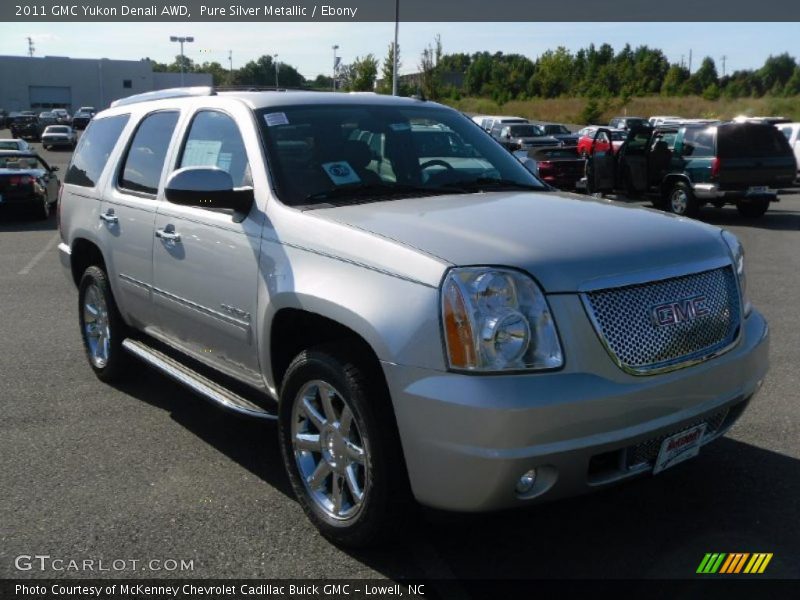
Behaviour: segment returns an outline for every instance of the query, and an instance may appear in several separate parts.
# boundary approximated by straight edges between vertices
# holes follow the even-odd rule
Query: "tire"
[[[108,384],[122,379],[130,362],[130,357],[121,346],[127,334],[127,328],[116,306],[106,273],[99,266],[91,266],[86,269],[79,283],[79,319],[81,335],[88,362],[97,377]],[[97,332],[92,335],[91,330]]]
[[[48,199],[46,195],[42,199],[40,204],[34,208],[34,217],[38,220],[44,221],[49,219],[51,212],[51,206]]]
[[[297,499],[309,519],[327,539],[340,546],[355,548],[390,540],[401,531],[411,503],[407,475],[388,392],[377,367],[369,367],[370,362],[342,345],[327,345],[304,351],[293,360],[286,373],[280,394],[279,435],[284,463]],[[309,478],[320,475],[317,485],[311,484]],[[322,401],[324,395],[330,399],[326,406]],[[301,447],[298,436],[305,436]]]
[[[753,219],[762,217],[768,210],[770,203],[769,199],[759,199],[748,202],[741,202],[737,203],[737,208],[740,215],[745,218]]]
[[[680,181],[675,183],[668,193],[667,202],[667,209],[672,213],[678,215],[692,218],[696,217],[699,211],[699,205],[695,196],[690,186],[686,182]]]

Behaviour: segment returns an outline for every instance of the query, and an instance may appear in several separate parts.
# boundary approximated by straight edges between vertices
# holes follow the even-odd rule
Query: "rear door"
[[[254,205],[247,217],[231,211],[178,205],[165,202],[158,207],[155,226],[156,239],[153,258],[154,272],[154,298],[159,332],[171,343],[196,358],[230,375],[259,386],[263,384],[259,371],[256,342],[257,290],[263,213]],[[173,164],[174,169],[195,166],[215,166],[230,173],[235,187],[253,187],[250,161],[259,159],[257,136],[253,128],[252,116],[243,105],[230,107],[235,114],[212,108],[201,108],[191,116]],[[247,126],[251,149],[246,148],[238,123]]]
[[[158,191],[165,165],[165,161],[180,114],[178,110],[159,110],[145,115],[138,123],[104,195],[99,217],[101,246],[106,249],[109,273],[113,278],[116,300],[124,314],[140,327],[147,329],[154,320],[151,291],[153,281],[152,264],[155,212],[159,201]],[[96,120],[91,127],[96,127]]]
[[[773,125],[749,123],[719,125],[717,139],[718,175],[717,181],[722,189],[743,189],[764,187],[777,188],[791,184],[796,176],[796,166],[792,150],[784,136]]]

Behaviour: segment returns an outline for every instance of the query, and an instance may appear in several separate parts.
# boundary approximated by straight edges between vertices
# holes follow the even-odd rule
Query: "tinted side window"
[[[129,115],[119,115],[93,120],[89,125],[80,140],[65,177],[65,183],[86,187],[94,187],[106,164],[109,157],[129,119]]]
[[[715,155],[714,144],[714,129],[687,129],[684,134],[682,154],[683,156],[696,158],[701,157],[711,157]]]
[[[151,194],[156,194],[168,147],[178,119],[179,112],[157,112],[146,116],[140,123],[126,154],[120,175],[119,186],[127,190]]]
[[[236,188],[253,184],[243,140],[236,124],[230,116],[220,112],[208,110],[198,112],[191,124],[179,161],[179,167],[202,166],[215,166],[229,173]]]

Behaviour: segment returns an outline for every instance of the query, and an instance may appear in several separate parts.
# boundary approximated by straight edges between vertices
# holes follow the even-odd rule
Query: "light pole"
[[[394,34],[393,57],[392,93],[392,95],[397,96],[398,94],[398,43],[399,21],[399,0],[395,0],[395,30]]]
[[[184,43],[189,43],[194,42],[194,36],[170,36],[170,41],[180,43],[181,67],[181,86],[184,86]]]
[[[276,90],[279,86],[279,64],[277,60],[276,60],[279,55],[274,53],[273,57],[273,61],[275,66],[275,84]]]
[[[336,85],[337,65],[338,67],[336,52],[338,48],[339,50],[339,45],[332,45],[333,55],[333,84],[332,88],[334,93],[336,90]]]

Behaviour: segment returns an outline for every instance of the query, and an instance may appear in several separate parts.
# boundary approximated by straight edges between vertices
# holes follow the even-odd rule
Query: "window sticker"
[[[288,119],[284,112],[277,112],[273,113],[268,113],[264,115],[264,118],[268,127],[283,125],[288,125],[289,123]]]
[[[217,140],[209,140],[191,139],[186,142],[182,162],[182,166],[217,166],[222,142]]]
[[[325,172],[335,185],[342,185],[352,183],[359,183],[361,180],[353,168],[345,161],[334,162],[324,163],[321,165]]]

